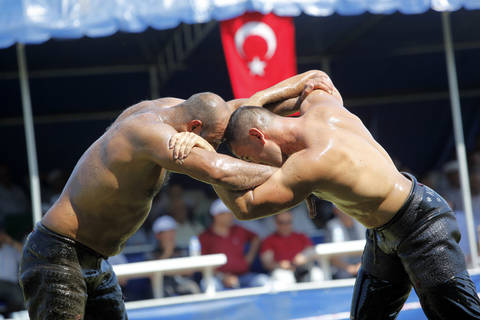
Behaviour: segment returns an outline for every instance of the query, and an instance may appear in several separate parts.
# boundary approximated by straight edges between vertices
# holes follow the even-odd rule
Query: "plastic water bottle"
[[[197,236],[192,236],[189,241],[189,255],[192,256],[197,256],[201,255],[201,245],[199,240]]]

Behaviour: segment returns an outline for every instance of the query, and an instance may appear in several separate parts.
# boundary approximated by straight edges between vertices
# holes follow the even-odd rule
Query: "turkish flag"
[[[254,12],[250,12],[236,18],[221,22],[220,28],[222,41],[227,65],[235,98],[246,98],[258,91],[266,88],[296,74],[296,63],[294,29],[292,17],[279,17],[272,14],[264,15]]]

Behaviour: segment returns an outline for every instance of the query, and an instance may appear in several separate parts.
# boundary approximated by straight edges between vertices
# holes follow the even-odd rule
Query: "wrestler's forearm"
[[[214,189],[217,194],[225,204],[233,213],[237,219],[242,220],[248,220],[256,218],[254,217],[250,217],[249,212],[249,208],[248,201],[245,199],[253,192],[249,190],[236,191],[226,188],[216,185],[218,186],[214,186]]]
[[[227,206],[239,220],[252,220],[269,216],[275,213],[275,212],[258,207],[253,205],[254,201],[254,190],[249,190],[237,191],[217,186],[214,186],[214,189],[217,194]]]
[[[176,161],[172,158],[168,163],[162,164],[166,169],[171,171],[188,175],[200,181],[232,190],[244,190],[253,188],[265,182],[277,169],[272,167],[248,162],[222,154],[194,147],[188,157],[181,161]]]
[[[248,99],[247,104],[250,105],[263,106],[269,104],[283,101],[289,99],[298,97],[302,92],[304,88],[307,81],[323,72],[316,70],[312,70],[307,72],[297,75],[280,82],[277,84],[264,90],[260,91],[256,93]]]
[[[215,185],[232,190],[244,190],[251,189],[265,182],[277,169],[269,166],[252,163],[221,154],[217,154],[217,158],[214,165],[216,169],[216,175],[212,184]]]

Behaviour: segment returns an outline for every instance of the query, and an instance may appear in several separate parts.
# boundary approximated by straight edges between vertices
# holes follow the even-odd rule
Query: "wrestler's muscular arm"
[[[255,219],[271,215],[292,207],[298,204],[314,191],[317,184],[316,178],[319,174],[319,169],[312,152],[308,150],[303,150],[290,156],[280,169],[273,174],[266,182],[256,187],[252,190],[242,191],[234,191],[217,185],[213,187],[217,193],[224,202],[232,211],[239,220],[248,220]]]
[[[132,136],[140,153],[163,168],[167,170],[188,175],[198,180],[217,186],[234,190],[242,190],[252,188],[266,181],[273,173],[275,169],[268,166],[250,163],[228,156],[198,148],[193,148],[188,158],[183,161],[177,161],[173,159],[173,153],[169,146],[169,140],[177,131],[168,125],[156,121],[154,117],[149,118],[151,119],[134,120],[131,128]],[[150,117],[147,115],[142,115],[143,118]]]
[[[321,71],[317,70],[312,70],[307,72],[291,77],[253,95],[243,104],[245,105],[262,106],[279,115],[287,115],[299,110],[300,104],[303,100],[297,98],[304,98],[314,89],[320,89],[328,93],[333,93],[335,89],[328,75]]]

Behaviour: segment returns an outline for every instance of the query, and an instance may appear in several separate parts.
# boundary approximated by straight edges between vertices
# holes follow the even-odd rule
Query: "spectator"
[[[176,229],[177,225],[174,219],[171,216],[165,215],[158,218],[155,221],[152,228],[154,234],[157,242],[157,247],[156,252],[154,256],[157,259],[166,259],[177,256],[182,254],[175,254],[175,248]]]
[[[337,208],[333,205],[334,218],[327,223],[327,227],[330,242],[338,242],[351,241],[365,239],[365,227],[359,223],[354,219]],[[357,275],[360,265],[361,257],[357,256],[350,256],[346,257],[333,257],[331,260],[333,278],[338,279],[355,277]]]
[[[203,227],[193,221],[192,212],[187,206],[182,196],[177,198],[171,199],[169,206],[169,215],[173,217],[177,223],[176,232],[176,239],[175,237],[176,246],[183,249],[188,249],[189,241],[192,236],[196,236],[203,231]]]
[[[267,275],[249,272],[249,268],[257,253],[260,243],[258,236],[252,232],[233,224],[233,215],[221,200],[217,199],[212,204],[210,208],[210,212],[213,217],[213,222],[210,228],[203,232],[199,237],[202,254],[207,254],[224,253],[227,257],[227,263],[216,270],[214,279],[217,290],[221,290],[231,288],[237,288],[261,286],[266,285],[269,280]],[[243,253],[248,244],[248,250],[246,254]]]
[[[27,207],[27,199],[23,191],[20,187],[13,183],[10,170],[8,166],[4,164],[0,164],[0,221],[4,217],[8,215],[21,214],[25,214]]]
[[[292,214],[292,219],[293,231],[300,232],[311,238],[319,238],[323,237],[323,231],[317,228],[308,213],[305,202],[303,202],[290,210]],[[241,226],[244,228],[257,234],[262,240],[269,236],[276,231],[276,225],[275,218],[273,216],[255,220],[236,221],[236,224]]]
[[[18,271],[22,248],[22,244],[14,240],[4,231],[2,226],[0,224],[0,301],[6,303],[6,308],[4,316],[6,316],[10,313],[24,309],[23,296],[18,283]]]
[[[293,283],[296,281],[302,282],[309,281],[320,281],[324,279],[324,275],[319,267],[314,266],[312,258],[313,256],[313,243],[305,234],[299,233],[293,231],[293,218],[291,212],[284,212],[275,216],[276,229],[275,233],[266,238],[261,245],[260,255],[261,261],[265,269],[271,272],[273,282]]]
[[[463,205],[462,196],[460,188],[459,169],[458,161],[454,160],[446,163],[443,168],[443,171],[445,175],[444,184],[442,188],[440,189],[440,193],[450,200],[455,208],[459,210],[463,211]]]
[[[158,249],[155,255],[155,259],[167,259],[177,257],[185,256],[185,250],[179,250],[175,245],[176,231],[177,225],[174,219],[167,215],[165,215],[158,218],[155,221],[152,228],[157,241]],[[188,274],[169,276],[165,276],[163,281],[164,296],[172,296],[197,293],[200,293],[200,289],[195,281],[191,279],[191,273],[186,273]]]

